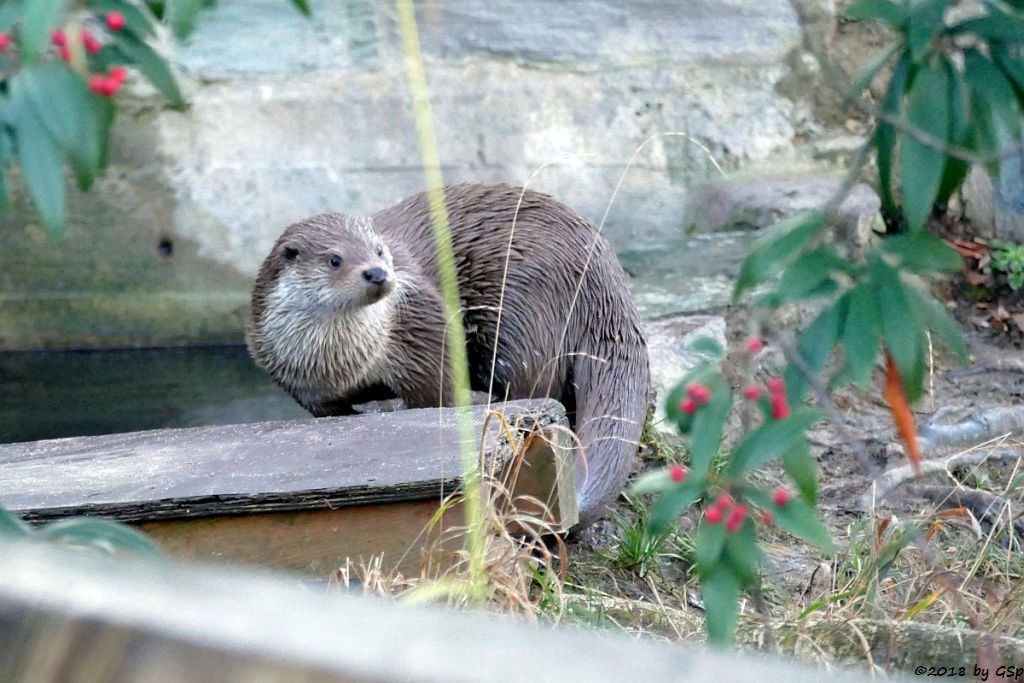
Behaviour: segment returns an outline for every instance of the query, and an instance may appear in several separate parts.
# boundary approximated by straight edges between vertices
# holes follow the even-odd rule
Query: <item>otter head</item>
[[[271,257],[277,260],[279,268],[278,287],[299,289],[308,304],[317,304],[332,311],[351,311],[378,303],[395,289],[395,277],[391,254],[369,218],[347,216],[340,214],[324,214],[307,219],[288,228],[279,240]]]

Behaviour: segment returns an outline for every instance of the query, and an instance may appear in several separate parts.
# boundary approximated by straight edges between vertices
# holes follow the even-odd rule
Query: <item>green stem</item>
[[[471,417],[468,410],[461,409],[470,405],[470,388],[465,338],[448,215],[444,197],[443,182],[427,82],[423,65],[415,13],[411,0],[397,0],[399,23],[405,57],[406,72],[412,97],[421,156],[426,178],[440,274],[446,324],[446,343],[457,415],[458,432],[462,450],[464,502],[467,528],[466,546],[470,559],[470,590],[474,599],[483,599],[486,587],[483,508],[478,458],[472,445],[475,439]]]

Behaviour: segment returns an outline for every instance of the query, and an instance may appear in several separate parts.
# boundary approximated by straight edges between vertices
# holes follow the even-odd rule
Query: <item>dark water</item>
[[[310,416],[253,364],[244,347],[51,352],[0,352],[0,443],[158,428],[226,424]]]

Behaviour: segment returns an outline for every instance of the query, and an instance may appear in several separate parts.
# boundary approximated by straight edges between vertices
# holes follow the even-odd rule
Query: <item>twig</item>
[[[1011,525],[1018,536],[1024,535],[1024,519],[1020,519],[1020,511],[1015,509],[1007,499],[991,492],[960,486],[956,486],[951,489],[943,486],[918,484],[907,487],[908,494],[924,497],[933,501],[941,508],[967,508],[977,519],[986,521],[996,529]]]
[[[989,460],[1018,460],[1024,458],[1024,451],[1008,448],[974,450],[955,454],[941,460],[925,460],[920,463],[920,472],[915,471],[914,465],[909,463],[886,471],[874,481],[874,487],[862,496],[861,503],[865,508],[870,506],[871,498],[881,499],[898,486],[908,481],[917,479],[936,472],[944,472],[952,478],[951,469],[960,466],[977,466]]]
[[[976,413],[966,420],[952,425],[938,424],[933,420],[923,425],[919,431],[919,444],[923,452],[936,450],[942,447],[951,447],[968,444],[975,444],[1005,435],[1024,435],[1024,406],[1010,406],[989,409],[985,411]]]
[[[857,437],[851,432],[827,390],[818,377],[789,341],[785,339],[779,334],[775,333],[771,336],[781,349],[786,360],[793,365],[802,373],[809,383],[820,406],[825,410],[826,416],[850,450],[860,463],[864,472],[869,473],[878,469],[872,461],[864,446],[865,440]]]

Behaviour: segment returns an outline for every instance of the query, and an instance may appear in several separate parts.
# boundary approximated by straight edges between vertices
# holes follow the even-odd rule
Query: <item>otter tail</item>
[[[626,341],[620,337],[614,342],[593,345],[590,349],[582,348],[573,361],[573,379],[575,398],[575,426],[582,453],[576,459],[576,476],[581,527],[589,525],[605,513],[607,507],[621,492],[632,468],[648,410],[650,385],[649,368],[645,345],[641,335],[639,340]]]

